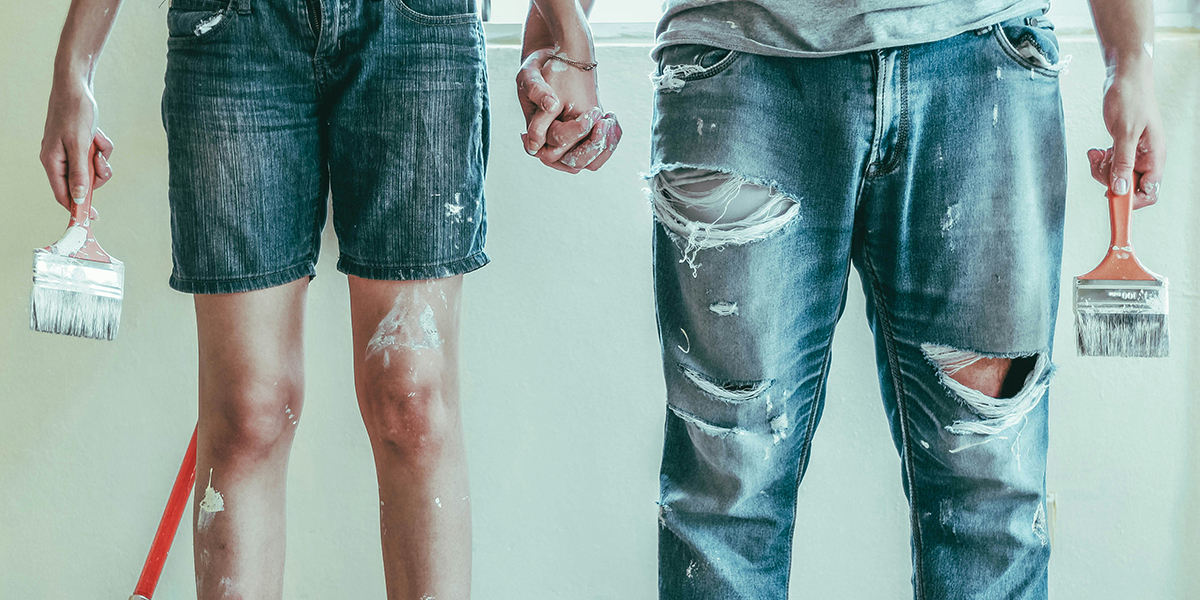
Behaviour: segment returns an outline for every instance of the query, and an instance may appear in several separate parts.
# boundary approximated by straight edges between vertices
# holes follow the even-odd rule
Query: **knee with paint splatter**
[[[652,178],[648,191],[656,218],[679,241],[684,243],[684,259],[694,270],[699,267],[698,255],[701,251],[745,244],[761,240],[780,229],[798,215],[798,201],[776,190],[757,185],[742,177],[728,173],[705,169],[681,168],[661,171]]]
[[[449,393],[454,380],[446,354],[445,341],[439,331],[432,305],[416,302],[406,302],[401,299],[381,322],[365,350],[365,358],[357,373],[357,385],[364,421],[373,443],[377,448],[399,456],[418,460],[438,454],[445,430],[450,426],[456,408],[450,405],[453,394]]]

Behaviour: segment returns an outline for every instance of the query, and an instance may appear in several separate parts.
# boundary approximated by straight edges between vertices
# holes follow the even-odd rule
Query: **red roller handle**
[[[195,429],[174,484],[142,571],[131,600],[151,600],[183,513],[188,506],[193,490],[195,479],[196,451],[197,435]]]

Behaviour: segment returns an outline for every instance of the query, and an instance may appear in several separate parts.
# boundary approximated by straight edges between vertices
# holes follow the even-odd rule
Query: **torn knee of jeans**
[[[738,175],[704,169],[683,168],[661,171],[653,177],[648,191],[656,217],[677,240],[684,243],[682,262],[687,263],[694,271],[699,267],[698,254],[701,250],[720,249],[730,245],[741,245],[761,240],[780,229],[799,214],[799,206],[796,200],[774,189],[757,185]]]
[[[959,401],[980,418],[973,421],[956,421],[945,429],[956,435],[980,434],[993,435],[1018,423],[1040,402],[1045,393],[1055,368],[1046,351],[1016,356],[991,356],[981,353],[928,343],[920,346],[926,358],[937,370],[941,383],[957,397]],[[992,368],[985,370],[969,368],[990,363]]]
[[[686,379],[707,395],[723,402],[734,404],[738,404],[751,401],[759,397],[771,384],[771,380],[749,381],[740,381],[718,382],[693,369],[683,367],[682,371]]]

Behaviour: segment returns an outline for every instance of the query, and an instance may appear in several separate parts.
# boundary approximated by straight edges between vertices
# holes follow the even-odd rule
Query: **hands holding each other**
[[[525,150],[551,168],[574,174],[586,169],[596,171],[610,158],[621,138],[622,131],[615,114],[604,111],[600,103],[590,36],[583,11],[572,1],[569,10],[561,10],[554,21],[570,20],[570,26],[556,29],[572,32],[557,37],[571,37],[560,42],[552,38],[536,6],[532,7],[525,42],[526,57],[516,77],[518,98],[527,123],[527,132],[521,135]],[[551,2],[548,10],[559,10],[555,2]]]

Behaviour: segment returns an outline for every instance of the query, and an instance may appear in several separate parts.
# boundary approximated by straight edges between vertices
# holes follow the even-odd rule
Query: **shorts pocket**
[[[181,45],[203,43],[217,38],[229,25],[235,17],[236,11],[232,9],[233,0],[173,0],[167,12],[168,45]]]
[[[391,0],[401,14],[409,20],[426,25],[449,25],[471,23],[479,20],[474,0]]]
[[[1023,69],[1054,78],[1058,77],[1064,65],[1060,63],[1060,55],[1058,42],[1053,25],[1049,19],[1041,15],[1021,17],[1000,23],[994,26],[993,33],[1001,49],[1008,58]]]

